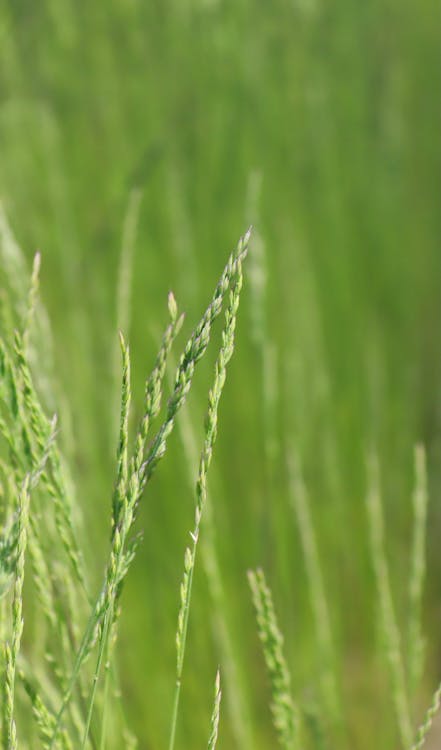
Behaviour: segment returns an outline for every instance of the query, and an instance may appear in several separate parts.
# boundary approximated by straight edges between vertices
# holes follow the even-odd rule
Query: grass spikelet
[[[40,740],[44,749],[45,750],[49,747],[49,742],[55,727],[55,717],[49,710],[42,699],[36,687],[27,679],[23,673],[20,673],[20,678],[23,683],[26,692],[30,699],[32,708],[32,712],[35,719]],[[73,750],[73,746],[66,731],[63,730],[57,733],[57,746],[63,750]]]
[[[213,710],[211,718],[210,730],[210,734],[208,742],[208,750],[215,750],[217,744],[220,715],[220,706],[222,694],[220,684],[220,673],[218,669],[216,676],[215,685],[215,692]]]
[[[128,424],[130,404],[130,362],[128,350],[122,340],[123,372],[120,438],[117,460],[118,470],[117,491],[119,495],[118,507],[114,507],[113,522],[112,543],[116,549],[120,548],[120,560],[115,560],[113,564],[120,569],[117,579],[117,589],[121,585],[134,551],[131,543],[126,550],[128,535],[134,523],[142,490],[142,469],[151,422],[160,412],[164,377],[167,361],[173,342],[182,326],[183,316],[179,314],[174,296],[170,292],[168,300],[170,323],[165,331],[152,373],[146,381],[144,403],[144,413],[136,436],[134,454],[130,462],[128,460]]]
[[[271,593],[262,570],[258,569],[247,573],[255,609],[259,636],[270,680],[272,700],[271,707],[274,723],[280,747],[284,750],[297,750],[299,743],[299,737],[300,725],[298,712],[291,696],[291,679],[283,652],[283,637],[278,626]]]
[[[290,500],[299,530],[308,581],[308,590],[313,613],[317,644],[319,652],[319,659],[322,671],[321,680],[321,686],[324,706],[328,717],[335,722],[339,722],[341,717],[338,702],[338,689],[334,666],[335,662],[333,647],[329,610],[313,522],[307,491],[301,473],[298,457],[291,451],[288,457],[288,463],[290,486]]]
[[[45,486],[53,501],[55,521],[62,544],[76,577],[84,591],[87,592],[87,586],[83,560],[72,518],[72,505],[69,491],[66,485],[61,456],[56,443],[51,441],[50,460],[51,472],[44,475]],[[22,410],[21,416],[24,428],[23,435],[27,437],[31,462],[35,459],[33,455],[33,443],[39,451],[43,450],[51,430],[51,423],[45,414],[35,390],[21,335],[16,330],[14,338],[14,346],[15,362],[11,369],[16,390],[20,395],[19,399]]]
[[[209,393],[207,414],[205,424],[205,437],[199,465],[198,477],[196,483],[196,502],[194,527],[191,533],[192,545],[186,549],[184,559],[184,573],[180,591],[181,597],[176,638],[177,655],[176,684],[169,745],[169,750],[174,748],[187,635],[193,577],[202,516],[207,496],[207,473],[211,462],[213,449],[217,434],[218,408],[225,383],[227,366],[233,353],[237,311],[239,304],[242,285],[242,254],[239,250],[235,262],[231,264],[234,269],[233,285],[229,295],[229,300],[225,313],[225,325],[223,330],[221,347],[216,361],[214,383]]]
[[[424,747],[435,717],[439,711],[441,703],[441,684],[440,684],[433,695],[432,702],[426,713],[424,720],[417,732],[415,741],[410,750],[420,750]]]
[[[190,389],[196,364],[204,354],[209,342],[212,324],[219,315],[222,309],[223,300],[236,274],[239,267],[247,254],[250,235],[250,229],[239,242],[237,247],[230,256],[218,283],[211,301],[199,323],[188,341],[177,370],[173,392],[168,402],[166,417],[164,422],[156,436],[143,469],[143,485],[151,475],[160,459],[165,452],[166,442],[173,429],[176,416],[183,404]]]
[[[122,376],[121,397],[120,420],[119,437],[117,453],[117,474],[115,490],[113,502],[112,521],[114,527],[118,524],[121,512],[121,509],[127,489],[128,468],[129,421],[131,398],[130,365],[130,354],[122,333],[119,334],[122,359]]]
[[[8,540],[3,546],[3,554],[2,565],[13,567],[14,581],[12,604],[12,633],[10,641],[5,643],[4,649],[5,671],[3,690],[4,698],[3,723],[3,745],[8,750],[14,750],[17,746],[17,738],[14,714],[16,669],[23,630],[23,591],[25,568],[25,561],[28,539],[30,492],[37,484],[44,471],[55,437],[56,421],[54,417],[51,424],[51,430],[38,464],[36,464],[32,472],[26,474],[21,484],[17,501],[17,513]]]
[[[27,542],[30,493],[30,478],[28,474],[23,481],[18,500],[18,521],[15,578],[12,607],[12,635],[10,643],[5,644],[4,710],[3,717],[3,743],[5,750],[15,750],[18,746],[14,713],[16,668],[23,629],[23,589],[25,566],[25,557]]]
[[[5,526],[0,537],[0,599],[6,596],[12,584],[14,571],[16,567],[19,536],[19,516],[16,513]]]
[[[72,633],[79,609],[78,602],[67,610],[62,602],[63,596],[54,591],[54,577],[56,569],[59,582],[63,581],[65,587],[72,585],[65,564],[58,560],[56,568],[50,569],[41,542],[41,523],[48,521],[43,534],[51,549],[59,549],[59,538],[65,541],[64,548],[73,544],[68,532],[70,516],[67,506],[60,512],[65,477],[59,463],[57,470],[60,480],[56,484],[54,465],[59,456],[55,442],[57,423],[56,417],[50,420],[45,416],[33,386],[24,349],[24,340],[16,330],[14,360],[2,349],[3,361],[7,364],[5,372],[11,383],[17,408],[13,411],[6,401],[6,410],[9,414],[10,422],[6,435],[13,467],[11,478],[12,485],[26,472],[30,474],[30,490],[40,480],[49,497],[55,496],[54,502],[56,529],[52,527],[48,504],[38,507],[38,499],[34,510],[29,519],[28,550],[36,596],[40,606],[40,613],[47,622],[51,636],[47,644],[47,660],[52,666],[58,681],[62,680],[74,646],[71,639],[67,637],[67,622]],[[58,649],[53,647],[57,642],[61,646],[59,650],[66,662],[64,669],[56,654]],[[68,523],[63,525],[63,517]]]
[[[401,651],[400,635],[397,624],[390,586],[389,570],[385,552],[384,537],[384,528],[378,460],[373,454],[368,460],[368,489],[366,497],[367,516],[370,536],[371,556],[377,591],[379,614],[385,648],[385,656],[389,674],[397,723],[402,746],[407,750],[411,745],[413,735],[410,710],[407,692],[405,671]]]
[[[40,613],[46,622],[49,636],[47,642],[45,658],[50,665],[60,685],[64,685],[67,666],[73,649],[72,640],[67,637],[67,628],[74,629],[74,622],[71,615],[72,610],[65,612],[61,602],[55,593],[50,569],[42,548],[39,532],[34,514],[30,514],[28,551],[35,593],[40,609]],[[62,664],[60,660],[56,655],[59,643],[63,644],[60,650],[66,664]]]
[[[179,315],[175,297],[171,291],[168,297],[168,308],[171,321],[164,334],[152,373],[146,381],[144,405],[144,415],[141,421],[137,437],[135,452],[133,460],[133,475],[136,479],[137,487],[133,502],[136,509],[141,494],[149,478],[145,472],[145,457],[148,434],[153,420],[157,417],[161,409],[163,386],[167,361],[174,341],[182,326],[184,315]],[[158,459],[158,461],[165,451],[165,443],[162,452]]]
[[[36,594],[38,598],[42,613],[53,630],[57,629],[58,620],[56,610],[50,585],[50,574],[41,546],[38,542],[36,524],[32,516],[30,522],[29,554]]]
[[[409,617],[407,646],[408,656],[407,660],[408,668],[410,694],[415,695],[418,689],[423,669],[424,651],[424,640],[422,635],[421,616],[422,597],[425,575],[425,548],[427,507],[428,503],[427,480],[426,457],[424,447],[420,445],[415,447],[415,485],[412,499],[414,520],[413,527],[413,540],[411,556],[411,566],[409,582]]]

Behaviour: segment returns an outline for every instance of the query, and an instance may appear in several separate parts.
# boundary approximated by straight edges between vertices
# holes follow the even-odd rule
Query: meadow
[[[440,212],[441,180],[439,26],[435,0],[420,7],[392,0],[322,2],[318,0],[196,0],[77,2],[70,0],[0,2],[0,145],[1,529],[0,559],[2,666],[7,688],[23,597],[24,627],[16,666],[14,710],[19,748],[203,748],[216,725],[215,677],[219,667],[221,690],[218,748],[260,750],[275,747],[375,750],[418,747],[417,731],[439,682],[440,472],[441,293]],[[175,695],[177,626],[178,658],[187,634],[175,740],[170,738]],[[162,447],[154,438],[170,416],[170,402],[178,409],[162,461],[144,464]],[[175,371],[188,374],[192,360],[198,360],[184,404],[177,397]],[[15,747],[5,727],[11,695],[4,688],[0,702],[4,748]],[[130,523],[123,554],[115,551],[124,522]],[[223,310],[209,307],[221,279]],[[284,646],[275,628],[269,596],[260,568],[270,589]],[[202,499],[200,542],[194,519]],[[113,558],[125,582],[110,577]],[[191,544],[199,539],[193,580]],[[131,481],[141,484],[131,510]],[[77,659],[82,641],[91,652]],[[234,355],[229,346],[236,317]],[[268,670],[258,636],[265,641]]]

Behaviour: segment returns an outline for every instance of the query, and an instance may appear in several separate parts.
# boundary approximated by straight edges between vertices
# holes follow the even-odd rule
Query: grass
[[[43,748],[115,747],[122,742],[138,746],[123,717],[116,723],[114,703],[122,700],[114,661],[124,582],[137,554],[140,538],[134,531],[141,500],[157,466],[166,453],[168,441],[191,388],[196,366],[208,349],[213,325],[225,306],[225,321],[209,393],[203,443],[195,489],[195,515],[190,544],[185,550],[176,639],[176,677],[168,750],[175,750],[197,550],[207,503],[207,476],[217,435],[219,406],[234,345],[236,321],[242,287],[242,263],[248,255],[249,231],[231,254],[207,308],[183,349],[160,425],[151,438],[151,426],[161,413],[167,360],[184,321],[172,292],[168,297],[169,318],[152,371],[145,384],[143,413],[135,437],[131,438],[132,385],[130,351],[120,333],[122,361],[121,401],[115,480],[112,499],[110,545],[102,584],[97,595],[92,597],[67,489],[68,480],[56,440],[56,418],[48,420],[37,394],[28,362],[32,322],[36,314],[40,259],[37,255],[30,278],[29,300],[16,329],[2,340],[2,434],[9,460],[3,462],[5,530],[1,546],[3,677],[2,741],[5,750],[19,748],[17,722],[28,744],[33,740],[29,723],[18,721],[17,677],[31,702],[37,733]],[[312,713],[301,697],[294,703],[290,673],[283,650],[284,639],[276,618],[272,595],[261,569],[247,573],[269,678],[273,721],[280,747],[295,750],[307,744],[320,750],[346,720],[338,708],[339,692],[328,605],[308,497],[300,472],[298,459],[293,458],[290,466],[293,509],[298,522],[315,625],[318,654],[322,664],[321,694]],[[384,654],[401,747],[416,750],[423,747],[439,705],[439,688],[419,729],[415,732],[410,696],[416,697],[422,670],[421,602],[425,573],[425,528],[427,512],[426,454],[420,446],[415,451],[415,487],[413,495],[413,543],[410,561],[408,660],[404,662],[386,554],[378,459],[369,458],[366,508]],[[42,643],[53,630],[57,637],[44,645],[42,665],[25,663],[18,669],[23,631],[23,591],[28,548],[36,595],[36,614],[46,625]],[[205,565],[211,593],[219,604],[216,554],[212,537],[207,540]],[[207,747],[215,749],[219,730],[221,691],[218,671]],[[39,509],[30,511],[31,495],[42,485]],[[224,624],[224,652],[230,661],[228,626]],[[50,570],[60,564],[62,589]],[[54,535],[48,549],[41,524]],[[193,444],[188,423],[182,434]]]
[[[49,661],[53,671],[51,693],[58,689],[58,708],[48,709],[42,688],[33,687],[25,672],[23,681],[32,703],[43,747],[105,747],[110,740],[108,723],[113,650],[115,645],[123,584],[135,556],[140,537],[132,533],[140,502],[147,485],[164,454],[178,414],[190,390],[196,365],[206,352],[213,324],[222,311],[225,295],[229,297],[225,312],[225,325],[215,369],[214,383],[210,390],[204,441],[196,487],[195,529],[191,532],[192,546],[186,549],[176,641],[177,647],[176,687],[169,747],[174,749],[191,598],[193,574],[201,522],[207,494],[206,480],[217,432],[217,412],[226,377],[226,368],[233,353],[236,318],[242,284],[242,262],[247,255],[249,231],[231,255],[208,307],[184,348],[162,422],[149,445],[148,441],[151,424],[160,414],[167,358],[183,321],[171,292],[168,299],[170,322],[164,333],[155,365],[146,382],[143,415],[130,453],[131,370],[129,350],[121,333],[122,375],[120,420],[115,482],[112,503],[110,548],[103,583],[96,598],[91,597],[65,487],[61,458],[36,393],[28,366],[23,340],[35,309],[39,258],[34,265],[23,333],[15,331],[13,349],[9,353],[6,341],[2,343],[3,403],[5,418],[2,422],[3,437],[9,450],[9,464],[3,465],[10,492],[11,513],[17,504],[17,518],[3,543],[2,579],[14,578],[10,632],[4,643],[4,698],[2,718],[4,748],[17,748],[15,692],[17,665],[23,627],[23,589],[25,554],[29,527],[34,536],[34,582],[40,597],[40,606],[51,627],[68,631],[70,640],[61,639],[62,658],[73,662],[67,672],[54,654]],[[44,541],[35,521],[29,522],[30,488],[41,477],[47,494],[43,520],[50,524],[48,498],[52,499],[55,521],[54,531],[69,564],[64,573],[64,585],[70,580],[73,600],[66,603],[62,591],[51,592],[50,566],[57,562],[56,557],[45,557]],[[220,689],[218,675],[209,742],[215,748],[219,721]],[[82,627],[75,617],[85,597],[91,609],[80,636],[72,632]],[[100,723],[94,728],[93,718],[101,681],[104,682]],[[95,652],[95,667],[81,685],[84,668]],[[28,463],[30,468],[22,480],[20,472]],[[8,632],[7,617],[1,628]]]
[[[222,692],[218,747],[260,749],[275,746],[270,700],[245,572],[262,566],[271,589],[306,745],[389,749],[400,745],[376,565],[373,564],[367,499],[366,446],[379,457],[383,543],[413,739],[440,676],[438,673],[438,545],[440,340],[435,322],[439,319],[439,29],[434,1],[421,14],[396,0],[382,0],[361,8],[355,1],[270,3],[198,1],[165,4],[110,1],[85,7],[70,0],[0,3],[0,142],[2,146],[1,195],[0,334],[7,354],[1,375],[9,442],[2,442],[1,530],[6,550],[17,518],[20,481],[10,475],[11,462],[22,480],[40,460],[52,430],[51,414],[59,415],[47,468],[31,493],[24,589],[24,627],[16,672],[18,740],[36,747],[53,734],[61,695],[66,693],[91,610],[104,586],[111,559],[110,501],[115,489],[115,445],[119,444],[121,369],[118,329],[131,350],[130,458],[145,409],[145,378],[161,346],[163,312],[170,287],[186,310],[180,336],[188,340],[222,268],[225,250],[246,225],[254,224],[233,359],[222,404],[195,571],[175,747],[206,745],[211,731],[212,685],[219,666]],[[193,513],[200,447],[204,443],[203,412],[221,339],[217,325],[197,369],[165,458],[137,509],[130,540],[144,529],[120,597],[112,595],[62,719],[80,747],[91,705],[89,742],[108,744],[124,735],[127,748],[134,733],[141,747],[166,747],[173,706],[179,583]],[[12,569],[6,566],[0,585],[9,589],[1,601],[1,642],[10,641]],[[425,445],[430,503],[426,511],[424,470],[412,471],[414,445]],[[6,415],[28,414],[28,428],[14,432]],[[164,374],[164,390],[174,390],[173,353]],[[41,251],[40,292],[31,261]],[[92,675],[101,675],[92,701]],[[31,395],[21,385],[31,372]]]

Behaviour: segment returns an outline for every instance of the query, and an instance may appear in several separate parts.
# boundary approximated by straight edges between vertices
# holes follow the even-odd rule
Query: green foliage
[[[203,444],[196,483],[195,516],[190,545],[185,549],[176,640],[176,683],[168,748],[175,749],[196,557],[204,513],[208,509],[207,532],[214,533],[207,498],[207,476],[217,435],[219,405],[234,347],[237,314],[242,287],[242,263],[248,253],[249,231],[231,254],[204,315],[189,338],[179,362],[162,422],[149,442],[151,427],[161,413],[167,362],[183,321],[172,293],[168,297],[169,324],[165,330],[154,366],[145,384],[143,411],[135,437],[131,437],[132,388],[130,351],[121,333],[122,374],[119,427],[116,457],[116,473],[112,498],[110,546],[102,584],[97,597],[91,596],[88,576],[73,514],[73,503],[68,477],[56,438],[57,419],[48,420],[34,384],[26,352],[30,344],[29,334],[37,306],[39,258],[34,262],[27,307],[22,314],[22,331],[1,341],[2,434],[7,457],[2,463],[5,524],[0,546],[3,659],[2,739],[4,750],[15,750],[19,745],[17,727],[31,738],[29,726],[19,720],[16,684],[18,674],[31,705],[36,731],[43,748],[111,747],[122,741],[137,746],[123,716],[116,721],[112,705],[120,700],[119,678],[114,664],[123,586],[134,561],[140,540],[134,529],[143,493],[166,450],[174,426],[192,385],[196,365],[206,353],[215,320],[225,306],[225,321],[214,369],[214,382],[209,392]],[[295,750],[305,742],[313,748],[326,747],[327,738],[340,731],[343,718],[338,707],[339,692],[328,605],[308,496],[297,459],[291,451],[291,500],[299,528],[315,625],[317,647],[322,669],[320,707],[312,709],[293,700],[292,681],[283,650],[283,637],[276,618],[272,595],[261,569],[247,573],[271,688],[271,709],[280,747]],[[367,516],[382,638],[399,734],[403,749],[421,750],[439,707],[439,688],[412,745],[414,734],[411,701],[416,695],[422,667],[421,603],[425,572],[425,529],[427,510],[427,485],[424,449],[415,450],[414,520],[409,585],[408,660],[401,655],[401,638],[394,606],[387,558],[378,461],[371,457],[368,464]],[[25,563],[28,558],[35,588],[36,619],[43,625],[43,664],[21,657]],[[219,590],[217,563],[212,537],[208,537],[204,562],[214,601],[224,600]],[[221,691],[218,671],[208,744],[214,750],[218,738]],[[232,654],[225,622],[221,644],[228,667]],[[181,433],[193,442],[189,425]],[[31,495],[36,494],[37,508],[30,508]],[[95,654],[95,666],[90,667],[91,655]]]
[[[38,485],[31,490],[24,586],[24,628],[16,674],[16,715],[19,746],[37,748],[53,736],[63,695],[67,695],[91,613],[106,585],[114,540],[111,514],[130,519],[123,488],[133,475],[131,465],[145,412],[145,378],[161,345],[161,311],[170,286],[187,311],[181,335],[190,336],[189,321],[198,320],[219,272],[224,249],[243,226],[254,226],[234,362],[231,366],[200,532],[176,744],[187,748],[206,746],[212,677],[220,665],[223,697],[218,747],[263,750],[275,745],[264,675],[255,653],[254,623],[244,571],[262,565],[270,581],[285,642],[293,696],[301,711],[305,748],[391,749],[400,745],[392,672],[366,515],[365,445],[374,445],[381,464],[383,544],[412,732],[421,723],[439,678],[439,512],[441,340],[436,331],[441,299],[439,99],[440,84],[438,3],[426,0],[423,13],[399,0],[376,1],[271,0],[194,0],[79,2],[72,0],[4,0],[0,5],[0,339],[0,551],[0,641],[10,642],[20,487],[41,454],[55,411],[59,430]],[[81,747],[90,711],[89,746],[126,747],[167,747],[172,712],[177,596],[188,530],[192,523],[205,402],[220,335],[214,326],[213,341],[191,377],[191,390],[166,441],[167,456],[138,506],[121,555],[121,583],[101,614],[60,722]],[[118,329],[123,331],[131,366],[127,453],[119,435],[121,377]],[[412,480],[413,445],[425,445],[431,503],[426,510],[424,469]],[[143,464],[167,415],[164,395],[161,410],[149,425]],[[34,406],[26,404],[21,349],[31,376]],[[163,377],[162,391],[174,390],[173,351]],[[426,742],[438,742],[436,722]],[[96,672],[100,677],[94,697],[90,689]]]
[[[53,631],[59,641],[47,646],[46,659],[54,674],[47,677],[52,693],[61,692],[61,703],[55,714],[46,704],[42,687],[35,687],[33,675],[22,671],[22,682],[30,700],[40,739],[44,748],[60,747],[65,750],[78,744],[85,748],[97,741],[93,733],[93,716],[103,667],[106,671],[103,690],[100,746],[104,747],[109,737],[107,724],[111,665],[116,638],[119,607],[123,584],[135,556],[139,539],[132,533],[143,491],[165,451],[178,414],[190,389],[196,365],[207,349],[213,323],[221,312],[225,295],[229,292],[222,341],[216,363],[214,383],[210,391],[204,444],[196,490],[195,528],[192,534],[193,548],[186,551],[177,638],[177,690],[170,742],[173,748],[184,658],[195,556],[206,493],[206,477],[217,432],[217,412],[225,381],[227,365],[233,353],[236,318],[242,284],[242,263],[248,251],[249,231],[231,255],[206,311],[187,343],[179,364],[163,422],[149,445],[148,440],[151,424],[160,413],[167,359],[183,321],[172,293],[168,300],[170,323],[165,331],[152,373],[146,380],[143,415],[130,453],[131,368],[129,350],[121,333],[122,373],[120,423],[112,507],[110,548],[102,587],[95,600],[91,599],[81,551],[78,546],[59,451],[55,441],[55,420],[47,420],[34,387],[21,335],[16,331],[11,355],[2,341],[2,388],[5,417],[2,428],[11,464],[4,466],[4,473],[11,479],[11,492],[15,491],[20,472],[27,470],[17,495],[17,510],[12,522],[5,528],[0,549],[2,595],[6,598],[13,579],[11,637],[4,644],[4,697],[1,721],[4,750],[15,750],[18,746],[15,713],[15,682],[23,628],[23,584],[28,535],[32,570],[40,609],[49,631]],[[54,548],[47,549],[38,524],[38,512],[29,513],[30,491],[41,482],[45,523],[53,525],[53,533],[66,559],[63,580],[65,591],[56,588],[50,567],[60,564]],[[218,677],[209,743],[215,748],[219,721],[220,689]],[[31,279],[30,305],[25,319],[27,327],[35,309],[38,272],[38,261]],[[84,678],[84,667],[96,647],[96,669]],[[81,634],[81,608],[86,605],[91,609]],[[73,657],[72,671],[67,666]]]

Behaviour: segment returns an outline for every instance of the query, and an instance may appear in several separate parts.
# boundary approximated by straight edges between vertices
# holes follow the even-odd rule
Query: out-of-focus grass
[[[341,0],[330,5],[314,0],[148,2],[75,3],[70,0],[49,0],[36,4],[21,0],[0,5],[0,194],[10,221],[29,259],[37,248],[43,252],[42,292],[53,322],[55,366],[62,391],[69,395],[71,423],[61,424],[61,437],[74,432],[70,457],[93,543],[90,563],[101,569],[100,544],[106,540],[115,438],[115,363],[117,275],[124,219],[134,187],[142,191],[133,268],[130,338],[139,404],[143,377],[152,364],[170,287],[187,313],[188,328],[198,316],[232,242],[251,220],[263,249],[263,304],[256,338],[248,334],[256,311],[250,278],[224,405],[213,486],[218,547],[242,680],[248,689],[253,749],[272,745],[264,684],[258,683],[253,662],[256,650],[245,570],[262,563],[270,576],[293,675],[293,690],[312,700],[317,691],[318,667],[300,538],[291,514],[286,466],[288,446],[296,445],[309,493],[338,651],[342,654],[344,695],[351,748],[392,747],[394,739],[387,685],[377,663],[374,594],[364,509],[365,453],[372,443],[381,457],[389,555],[398,616],[404,620],[408,579],[405,563],[410,534],[413,443],[427,443],[432,492],[432,529],[441,521],[435,506],[439,492],[441,339],[437,331],[441,298],[440,214],[441,146],[438,138],[440,77],[438,16],[435,0],[428,0],[422,9],[393,0],[363,4]],[[170,716],[178,581],[193,504],[186,460],[176,437],[141,515],[146,538],[125,595],[121,672],[129,713],[145,747],[164,745]],[[218,659],[209,628],[211,605],[202,571],[198,571],[188,653],[194,667],[183,698],[182,737],[191,748],[206,737],[206,686],[211,685]],[[435,579],[441,568],[438,552],[430,551],[428,622],[431,654],[437,652]],[[196,378],[189,414],[207,389],[206,364]],[[234,747],[227,715],[220,726],[223,746]]]

